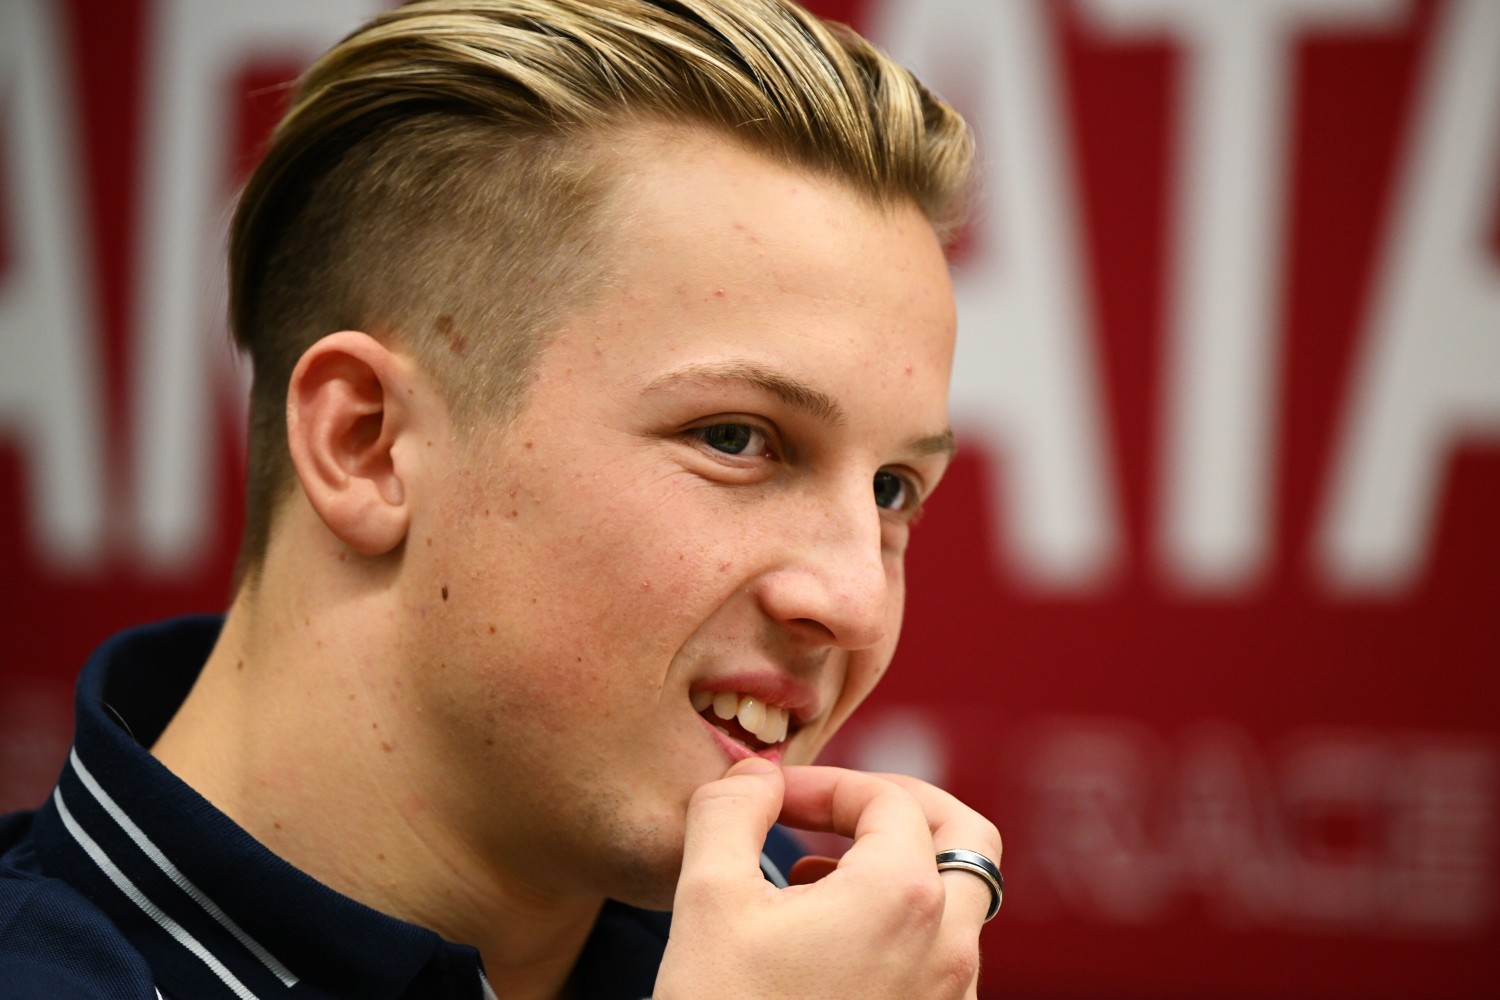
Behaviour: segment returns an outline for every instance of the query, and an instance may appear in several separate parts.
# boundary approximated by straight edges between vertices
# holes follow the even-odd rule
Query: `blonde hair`
[[[969,131],[956,113],[850,29],[820,20],[787,0],[419,0],[378,17],[336,45],[307,71],[259,166],[244,189],[232,226],[229,260],[231,329],[253,364],[247,514],[238,576],[253,575],[265,555],[275,508],[294,482],[285,440],[286,387],[298,357],[317,339],[338,329],[359,329],[397,341],[436,379],[456,417],[479,412],[502,419],[519,407],[527,376],[549,325],[580,304],[606,264],[607,221],[601,207],[610,189],[609,142],[635,124],[659,123],[710,128],[781,161],[839,180],[876,202],[914,201],[944,236],[963,213],[973,153]]]

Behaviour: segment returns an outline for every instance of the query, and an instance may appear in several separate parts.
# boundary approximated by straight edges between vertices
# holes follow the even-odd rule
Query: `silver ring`
[[[989,887],[991,894],[991,900],[985,919],[986,923],[995,917],[999,910],[1003,899],[1004,881],[999,869],[991,859],[979,853],[966,850],[948,850],[936,854],[937,868],[940,872],[946,870],[959,870],[971,873],[983,879]]]

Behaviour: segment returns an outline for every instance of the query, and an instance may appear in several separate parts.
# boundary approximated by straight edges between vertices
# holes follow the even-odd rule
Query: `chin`
[[[672,909],[681,866],[681,845],[671,858],[638,857],[632,862],[624,862],[611,881],[611,890],[607,894],[610,898],[637,908],[667,912]]]

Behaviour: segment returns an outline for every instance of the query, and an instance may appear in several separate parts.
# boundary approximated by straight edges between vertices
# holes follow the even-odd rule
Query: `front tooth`
[[[729,720],[734,718],[738,710],[739,699],[734,692],[721,692],[714,695],[712,704],[715,715],[722,720]]]
[[[738,718],[742,726],[749,732],[764,740],[762,733],[767,721],[767,706],[756,698],[749,696],[744,696],[738,703]]]
[[[691,693],[691,704],[696,712],[701,712],[708,708],[713,701],[714,697],[713,692],[703,691],[696,691]]]
[[[789,724],[789,714],[787,710],[768,706],[768,733],[761,738],[770,745],[782,742],[786,737]]]

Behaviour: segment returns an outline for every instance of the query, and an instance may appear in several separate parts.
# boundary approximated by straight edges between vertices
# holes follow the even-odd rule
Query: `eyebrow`
[[[908,450],[919,455],[942,454],[951,460],[956,454],[956,443],[954,434],[951,429],[946,429],[941,432],[912,440],[907,445]]]
[[[659,376],[648,383],[643,392],[648,393],[663,390],[680,383],[721,382],[739,382],[769,392],[788,405],[836,425],[841,424],[848,418],[845,410],[829,395],[795,378],[755,362],[747,361],[690,364]],[[908,441],[905,449],[917,455],[943,454],[950,459],[956,454],[955,436],[950,428]]]
[[[688,365],[653,379],[644,389],[646,393],[662,390],[678,383],[711,382],[741,382],[770,393],[789,405],[835,425],[844,423],[847,418],[846,412],[831,396],[797,379],[754,362],[744,361],[732,361],[719,363],[700,363]]]

